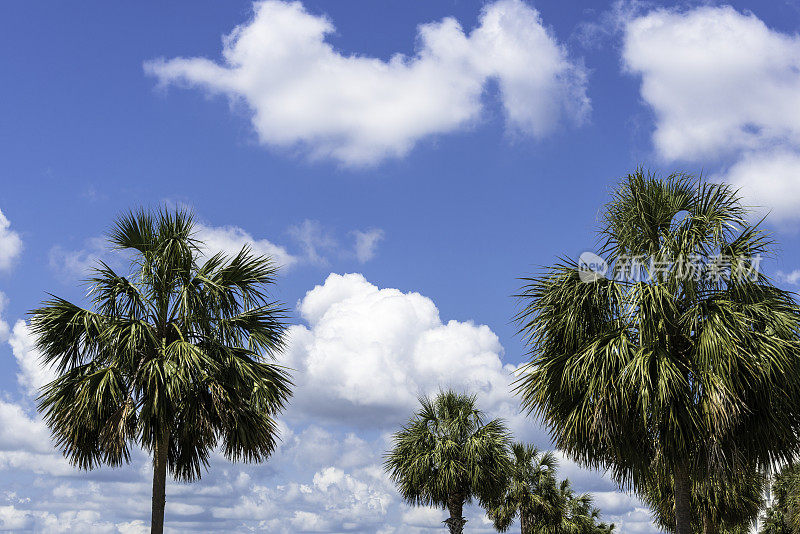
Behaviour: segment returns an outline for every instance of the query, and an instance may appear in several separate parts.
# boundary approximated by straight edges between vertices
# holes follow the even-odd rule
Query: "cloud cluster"
[[[335,29],[330,19],[309,13],[300,2],[267,1],[255,2],[253,17],[223,38],[222,63],[199,57],[146,61],[144,71],[157,77],[162,84],[183,84],[244,101],[252,112],[252,124],[263,144],[283,148],[298,148],[314,158],[331,158],[352,166],[374,164],[386,158],[403,156],[422,138],[465,128],[480,118],[484,106],[480,98],[489,80],[497,80],[508,126],[513,129],[538,138],[547,134],[563,119],[579,122],[589,113],[585,69],[569,59],[565,49],[543,25],[538,12],[519,0],[501,0],[485,6],[478,26],[467,34],[453,17],[419,26],[416,53],[412,56],[397,54],[386,60],[360,55],[344,55],[325,40]]]
[[[488,326],[453,320],[443,322],[433,301],[418,293],[376,287],[359,274],[330,274],[324,283],[309,291],[299,304],[299,312],[309,326],[297,325],[290,327],[284,364],[296,370],[297,392],[292,405],[305,416],[342,421],[359,426],[391,428],[405,420],[417,405],[417,395],[434,393],[441,388],[451,387],[477,393],[481,404],[490,414],[516,418],[518,403],[509,390],[515,368],[501,361],[503,349],[496,335]]]
[[[623,58],[627,70],[642,77],[641,96],[654,112],[656,123],[653,139],[657,152],[667,161],[734,161],[722,178],[741,188],[750,202],[764,206],[772,211],[773,219],[780,221],[798,219],[800,199],[800,36],[785,34],[770,28],[752,13],[742,13],[727,7],[700,7],[686,11],[659,9],[628,21],[624,31]]]
[[[442,385],[478,392],[480,404],[491,417],[506,416],[517,437],[547,446],[542,435],[534,436],[535,422],[519,415],[508,387],[514,367],[501,363],[502,346],[489,327],[466,321],[442,321],[434,301],[417,293],[376,287],[359,274],[330,275],[324,283],[310,290],[298,305],[306,326],[293,326],[284,362],[295,368],[296,395],[281,425],[281,444],[267,463],[259,465],[230,464],[219,452],[212,454],[210,468],[201,481],[190,485],[168,482],[167,524],[178,532],[342,532],[396,534],[431,534],[442,530],[443,511],[405,506],[379,464],[388,447],[389,432],[403,422],[417,406],[416,393],[433,393]],[[130,467],[80,472],[68,464],[54,447],[45,424],[31,407],[34,389],[48,380],[51,372],[41,367],[26,323],[17,321],[8,340],[18,368],[19,396],[15,403],[5,391],[0,402],[0,466],[6,491],[0,493],[0,530],[29,531],[144,533],[149,512],[151,464],[146,454],[135,450]],[[624,523],[626,533],[649,523],[637,520],[635,501],[614,495],[610,483],[564,460],[563,475],[572,478],[579,490],[600,490],[599,499],[612,508],[606,519]],[[465,511],[473,532],[493,533],[481,509],[473,505]]]
[[[0,271],[6,271],[10,270],[14,263],[21,253],[23,246],[22,241],[18,233],[11,229],[11,224],[7,217],[0,210]]]

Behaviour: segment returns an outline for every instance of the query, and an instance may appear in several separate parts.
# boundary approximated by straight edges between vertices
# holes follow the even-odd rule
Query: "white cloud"
[[[4,293],[0,290],[0,343],[5,342],[8,338],[10,331],[9,325],[4,319],[2,315],[8,303],[8,299]]]
[[[353,232],[355,239],[355,249],[356,257],[359,263],[364,263],[374,258],[377,250],[378,243],[384,239],[385,235],[384,231],[380,229],[370,229],[366,231],[361,231],[357,230]]]
[[[358,425],[392,427],[408,418],[416,407],[418,395],[435,393],[440,388],[453,387],[477,393],[482,406],[492,414],[515,418],[518,403],[511,395],[509,386],[514,368],[503,364],[500,357],[503,350],[497,337],[488,326],[456,321],[442,322],[435,304],[428,298],[416,293],[404,293],[396,289],[381,289],[370,283],[360,274],[331,274],[323,284],[309,291],[299,305],[299,312],[309,327],[297,325],[290,328],[285,363],[295,370],[296,393],[292,403],[307,416],[328,417]]]
[[[800,166],[800,152],[785,150],[769,150],[746,155],[727,170],[725,180],[741,190],[742,195],[756,208],[755,213],[763,215],[768,212],[771,220],[779,222],[797,221],[800,217]]]
[[[480,118],[483,106],[480,98],[490,78],[498,81],[507,122],[511,128],[537,137],[548,134],[564,117],[579,123],[589,111],[584,68],[569,59],[565,50],[545,28],[537,11],[518,0],[501,0],[484,7],[479,26],[467,35],[453,17],[419,26],[415,56],[395,55],[387,61],[363,55],[344,55],[325,40],[336,29],[327,17],[310,14],[300,2],[263,1],[254,3],[254,16],[224,38],[221,64],[202,57],[147,61],[144,70],[165,84],[180,83],[228,96],[235,101],[244,101],[252,111],[252,123],[263,144],[283,148],[299,148],[314,158],[331,158],[350,165],[374,164],[386,158],[403,156],[422,138],[463,129]]]
[[[770,220],[782,224],[800,219],[800,70],[800,34],[788,35],[772,29],[752,13],[741,13],[730,7],[706,7],[684,11],[659,8],[646,15],[629,19],[625,27],[623,58],[626,68],[642,77],[641,97],[655,112],[654,146],[659,155],[667,161],[711,159],[724,162],[727,171],[718,173],[717,179],[727,181],[740,189],[747,203],[753,205],[757,214],[770,213]]]
[[[50,267],[64,281],[71,282],[77,279],[85,279],[91,275],[92,269],[99,267],[99,262],[102,261],[112,265],[116,258],[105,237],[97,236],[85,240],[85,247],[78,249],[67,249],[59,245],[53,246],[50,251],[49,256]]]
[[[14,263],[21,253],[23,246],[22,241],[18,233],[10,229],[12,224],[0,210],[0,271],[5,271],[10,270]]]
[[[37,396],[40,388],[55,379],[57,375],[53,368],[44,366],[41,360],[41,356],[35,346],[35,339],[28,326],[23,320],[18,320],[14,326],[8,341],[11,347],[19,368],[17,376],[19,384],[27,394],[33,397]]]
[[[232,226],[213,227],[201,224],[196,224],[196,238],[203,242],[206,254],[211,254],[222,252],[229,256],[235,255],[247,244],[255,254],[270,256],[281,268],[290,268],[298,261],[297,257],[291,254],[283,247],[275,244],[266,239],[257,239],[240,227]]]
[[[737,151],[772,147],[774,143],[800,144],[800,36],[783,34],[768,27],[752,13],[744,14],[727,7],[701,7],[685,12],[661,9],[631,20],[627,25],[624,38],[623,59],[628,69],[642,77],[641,96],[656,114],[655,147],[664,158],[693,160]]]
[[[488,327],[459,321],[442,322],[433,301],[418,294],[378,288],[359,275],[331,275],[326,282],[310,291],[299,305],[308,327],[294,326],[292,336],[300,336],[304,350],[290,349],[290,356],[295,362],[298,400],[332,405],[332,411],[353,410],[333,419],[321,407],[293,406],[279,423],[282,442],[267,463],[258,465],[230,464],[218,451],[212,454],[210,468],[201,481],[189,485],[168,481],[167,526],[175,532],[271,532],[289,534],[300,531],[400,534],[428,534],[441,530],[442,510],[408,508],[379,464],[388,446],[388,432],[405,420],[416,406],[415,392],[434,392],[440,383],[479,392],[481,406],[492,416],[510,414],[517,438],[528,439],[535,422],[522,416],[514,420],[515,403],[507,388],[511,368],[500,363],[501,345]],[[16,531],[138,533],[147,531],[152,465],[146,453],[135,449],[130,466],[114,469],[104,467],[87,473],[70,466],[53,445],[46,425],[33,409],[30,394],[47,379],[49,372],[40,368],[30,332],[23,321],[18,321],[9,340],[17,363],[21,402],[11,402],[8,392],[0,392],[0,471],[8,491],[0,491],[0,527]],[[601,496],[627,524],[644,532],[635,510],[625,509],[625,502],[610,494]],[[493,533],[481,509],[473,505],[464,510],[475,532]],[[575,488],[609,489],[575,467],[568,475],[578,481]],[[332,375],[326,383],[321,373],[338,357],[344,368],[341,375]],[[333,386],[342,377],[364,403]],[[356,367],[359,353],[364,353],[368,374],[360,379]],[[399,396],[394,400],[368,390],[387,388]],[[409,391],[403,391],[398,384],[408,384]],[[387,367],[374,367],[381,360]]]
[[[780,282],[796,285],[800,284],[800,269],[796,269],[789,272],[779,271],[776,274],[776,279]]]
[[[330,232],[325,229],[318,221],[306,219],[298,225],[290,226],[289,231],[290,235],[298,242],[304,252],[304,259],[311,263],[322,265],[327,265],[328,261],[326,257],[327,252],[335,251],[339,246],[337,241]]]

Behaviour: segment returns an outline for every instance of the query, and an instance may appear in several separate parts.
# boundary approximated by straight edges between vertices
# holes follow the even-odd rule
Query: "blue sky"
[[[266,466],[234,466],[217,459],[201,484],[168,488],[167,520],[175,531],[433,532],[441,530],[438,512],[406,509],[377,468],[387,434],[411,412],[413,396],[442,384],[479,390],[489,413],[507,417],[520,437],[550,446],[535,421],[517,415],[506,387],[510,370],[525,358],[511,322],[517,279],[564,254],[575,257],[593,246],[599,210],[618,179],[640,164],[655,170],[699,173],[740,186],[747,202],[769,212],[766,224],[780,243],[779,256],[765,265],[783,285],[793,290],[800,279],[797,229],[800,222],[800,5],[796,1],[668,4],[537,1],[342,2],[209,2],[110,4],[103,2],[4,2],[0,8],[0,45],[4,83],[0,87],[0,292],[0,471],[0,530],[138,532],[149,505],[147,461],[142,455],[127,469],[78,473],[60,463],[33,408],[32,389],[48,372],[37,367],[24,315],[50,292],[79,301],[85,292],[78,282],[95,259],[110,259],[100,239],[117,214],[135,206],[184,205],[194,209],[210,248],[230,250],[247,243],[284,261],[276,295],[295,309],[287,359],[298,371],[298,397],[286,415],[284,448]],[[563,471],[582,489],[598,492],[598,503],[623,532],[654,532],[645,511],[598,475],[582,472],[565,461]],[[469,526],[485,529],[476,510]],[[125,506],[108,496],[125,495]]]

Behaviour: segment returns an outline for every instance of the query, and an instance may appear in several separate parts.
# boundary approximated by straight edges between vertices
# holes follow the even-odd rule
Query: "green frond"
[[[89,469],[103,463],[114,465],[129,461],[129,446],[136,444],[153,453],[166,438],[168,470],[179,481],[197,480],[208,466],[210,452],[219,445],[230,460],[265,461],[276,448],[278,429],[275,419],[290,398],[292,385],[288,370],[270,362],[283,347],[287,313],[280,304],[269,299],[268,287],[274,283],[277,268],[270,258],[253,255],[246,247],[230,259],[220,253],[200,262],[201,244],[194,236],[192,214],[185,210],[162,210],[155,212],[137,209],[120,217],[108,236],[112,246],[133,253],[132,272],[122,275],[101,262],[89,282],[93,310],[86,310],[55,296],[32,313],[31,326],[45,362],[54,364],[61,376],[43,388],[39,407],[65,455],[79,467]]]

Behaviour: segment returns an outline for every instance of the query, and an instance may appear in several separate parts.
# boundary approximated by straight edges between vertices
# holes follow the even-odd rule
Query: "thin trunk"
[[[713,534],[712,529],[711,522],[708,516],[708,514],[704,513],[702,515],[702,524],[703,534]]]
[[[468,521],[462,517],[463,510],[464,498],[459,494],[453,494],[448,497],[447,507],[451,517],[443,522],[448,526],[450,534],[462,534],[464,529],[464,524]]]
[[[520,511],[520,520],[521,534],[532,534],[531,523],[530,519],[527,514],[525,510],[521,508]]]
[[[676,534],[692,534],[691,515],[691,484],[688,467],[685,461],[675,466],[673,473],[676,528]]]
[[[153,462],[154,466],[153,473],[151,527],[151,534],[163,534],[164,522],[166,473],[167,469],[168,437],[168,433],[165,438],[159,441],[155,448]]]

